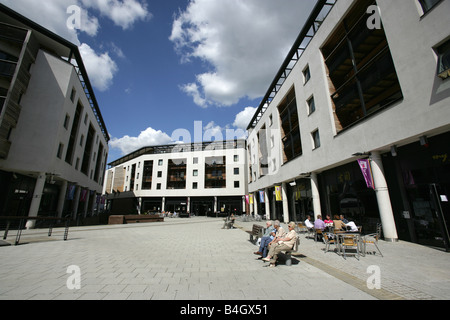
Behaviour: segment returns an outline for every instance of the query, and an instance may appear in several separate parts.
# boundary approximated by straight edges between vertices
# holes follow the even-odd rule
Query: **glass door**
[[[413,214],[412,218],[414,223],[414,227],[418,243],[425,245],[439,247],[449,250],[449,233],[448,235],[450,217],[449,206],[449,186],[434,184],[420,184],[408,189],[408,193],[410,198]]]

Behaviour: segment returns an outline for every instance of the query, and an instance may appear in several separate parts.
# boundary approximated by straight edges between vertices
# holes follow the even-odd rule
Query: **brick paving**
[[[254,222],[236,221],[237,228],[230,230],[222,229],[223,220],[214,218],[195,217],[188,219],[168,219],[161,223],[135,224],[112,226],[75,227],[70,229],[68,242],[62,240],[63,229],[55,229],[51,238],[45,236],[46,231],[36,230],[24,231],[20,246],[0,246],[0,300],[224,300],[228,301],[267,300],[445,300],[450,298],[449,253],[405,242],[391,243],[380,241],[379,245],[384,257],[377,255],[367,255],[359,260],[353,257],[344,258],[333,252],[323,253],[325,245],[308,238],[302,233],[299,253],[293,259],[293,265],[289,267],[282,262],[275,268],[269,268],[252,253],[258,248],[250,242],[248,233]],[[368,269],[372,266],[378,266],[381,273],[381,289],[370,290],[367,285]],[[73,273],[68,273],[69,266],[77,266],[80,271],[80,288],[70,288]],[[15,233],[11,231],[8,241],[13,241]]]

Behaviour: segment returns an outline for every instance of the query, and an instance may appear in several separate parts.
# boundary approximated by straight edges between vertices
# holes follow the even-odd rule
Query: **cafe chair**
[[[362,239],[363,250],[364,256],[366,253],[366,246],[369,245],[374,245],[374,246],[382,257],[384,257],[383,256],[378,246],[378,239],[380,239],[381,235],[381,224],[377,224],[377,232],[372,234],[365,235]]]
[[[344,234],[340,235],[341,238],[340,243],[340,247],[342,248],[344,259],[346,259],[346,250],[351,249],[356,249],[356,252],[355,257],[359,260],[360,253],[359,246],[359,237],[358,235],[348,234]]]
[[[317,243],[318,239],[318,238],[322,238],[323,232],[321,229],[315,229],[315,236],[314,238]]]
[[[326,245],[325,249],[325,253],[328,253],[326,252],[330,251],[330,247],[331,245],[335,245],[338,252],[340,252],[338,244],[337,237],[338,236],[334,235],[334,238],[330,238],[328,234],[329,233],[324,232],[323,234],[323,238]]]

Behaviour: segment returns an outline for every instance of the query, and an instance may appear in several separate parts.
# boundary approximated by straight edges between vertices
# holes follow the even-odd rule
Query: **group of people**
[[[260,244],[259,250],[253,254],[259,255],[262,260],[266,262],[270,262],[269,267],[275,267],[278,256],[279,253],[284,251],[293,249],[296,242],[298,236],[295,230],[296,223],[292,222],[288,223],[288,232],[286,232],[280,224],[280,221],[276,220],[275,222],[269,221],[266,222],[266,227],[265,233],[261,239]]]
[[[310,214],[305,221],[305,225],[308,229],[313,230],[319,229],[323,231],[328,228],[333,227],[335,231],[358,232],[358,228],[353,221],[349,221],[345,219],[344,215],[335,215],[333,221],[330,215],[326,215],[326,219],[323,220],[321,215],[318,215],[316,220],[312,224]]]

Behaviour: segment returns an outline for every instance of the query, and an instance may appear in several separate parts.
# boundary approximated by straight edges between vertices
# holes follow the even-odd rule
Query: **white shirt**
[[[314,225],[309,221],[311,220],[306,219],[305,222],[306,227],[309,228],[314,228]]]

